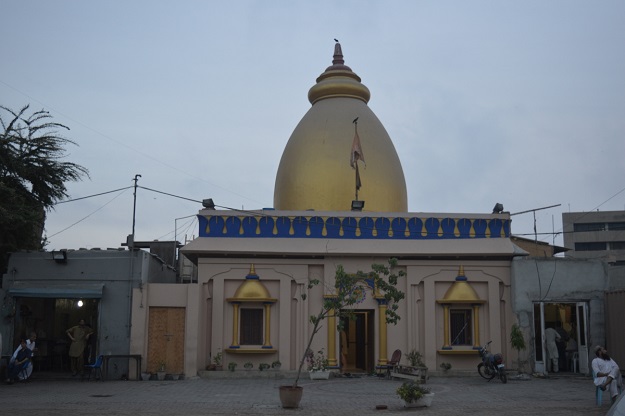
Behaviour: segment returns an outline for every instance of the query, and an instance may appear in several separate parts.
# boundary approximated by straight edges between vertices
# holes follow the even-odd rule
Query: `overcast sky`
[[[131,1],[1,0],[0,4],[1,26],[0,104],[17,110],[30,102],[32,110],[48,109],[56,121],[71,127],[65,136],[79,144],[68,148],[68,159],[89,169],[90,179],[67,185],[72,199],[131,186],[137,173],[141,186],[195,200],[211,197],[218,206],[253,209],[272,206],[275,177],[281,154],[295,126],[310,108],[306,92],[331,62],[335,37],[341,42],[345,60],[371,92],[369,106],[385,126],[399,154],[406,178],[410,212],[489,213],[497,201],[512,213],[558,204],[562,206],[536,212],[537,233],[560,231],[562,211],[625,210],[625,1],[558,1],[486,1]],[[130,190],[58,205],[47,219],[48,249],[118,247],[132,231],[133,194]],[[172,240],[176,229],[179,242],[198,234],[193,215],[202,207],[198,203],[138,189],[136,212],[136,240]],[[533,214],[513,215],[512,233],[533,238]],[[539,240],[553,242],[551,234],[541,234]]]

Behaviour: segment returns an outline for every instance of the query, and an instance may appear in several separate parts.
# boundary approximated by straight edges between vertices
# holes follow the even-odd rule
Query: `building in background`
[[[625,265],[625,211],[591,211],[587,212],[574,212],[562,214],[564,244],[570,251],[566,252],[567,257],[590,259],[604,259],[609,265]]]

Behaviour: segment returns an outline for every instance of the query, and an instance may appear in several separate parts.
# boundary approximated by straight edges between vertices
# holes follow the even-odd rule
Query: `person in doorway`
[[[548,358],[547,367],[548,372],[550,370],[555,373],[559,372],[559,359],[558,348],[556,342],[562,338],[554,328],[550,327],[545,330],[545,340]]]
[[[567,360],[569,361],[573,368],[569,368],[573,371],[577,371],[577,364],[576,362],[577,358],[576,354],[578,353],[578,346],[576,341],[574,337],[570,336],[566,346],[566,351],[565,349]]]
[[[566,349],[567,343],[570,337],[567,331],[563,328],[562,323],[558,321],[556,325],[556,330],[560,336],[560,339],[556,341],[558,352],[558,366],[560,371],[569,371],[567,362],[566,353]]]
[[[70,358],[72,375],[75,376],[80,372],[81,376],[84,374],[84,354],[86,345],[92,332],[91,329],[86,326],[84,319],[80,319],[78,325],[68,329],[66,333],[72,342],[70,346],[69,353]]]
[[[19,379],[19,374],[27,368],[31,364],[30,360],[32,356],[32,351],[28,348],[26,343],[26,339],[22,338],[19,345],[15,351],[11,359],[8,369],[8,377],[6,381],[9,384],[13,384],[14,381]]]
[[[609,390],[612,403],[614,403],[619,393],[619,388],[621,381],[620,370],[615,361],[610,358],[606,349],[601,346],[596,346],[595,349],[596,358],[593,359],[592,363],[592,367],[594,378],[594,384],[603,390]]]

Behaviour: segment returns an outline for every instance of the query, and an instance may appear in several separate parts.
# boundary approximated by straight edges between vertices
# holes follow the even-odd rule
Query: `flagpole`
[[[358,187],[359,179],[359,170],[358,165],[356,162],[355,173],[355,200],[358,201],[358,193],[359,185]]]

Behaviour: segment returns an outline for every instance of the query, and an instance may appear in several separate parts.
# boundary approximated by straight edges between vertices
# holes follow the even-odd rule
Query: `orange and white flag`
[[[357,165],[357,161],[360,160],[366,164],[359,137],[357,132],[357,128],[355,126],[355,134],[352,145],[350,162],[350,166],[356,170]]]

